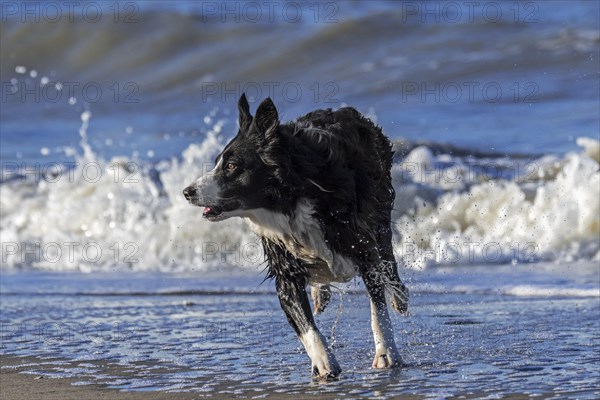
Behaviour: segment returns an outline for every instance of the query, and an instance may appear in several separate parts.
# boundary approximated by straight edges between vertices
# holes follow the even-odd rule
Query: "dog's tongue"
[[[209,214],[212,210],[210,207],[205,207],[203,213],[203,215],[205,215]]]

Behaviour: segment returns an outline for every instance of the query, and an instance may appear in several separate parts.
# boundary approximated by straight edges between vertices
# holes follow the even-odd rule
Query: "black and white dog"
[[[408,291],[399,277],[392,247],[391,214],[395,195],[390,174],[393,153],[390,142],[376,125],[352,108],[316,110],[288,124],[280,124],[277,109],[269,97],[259,105],[255,117],[251,116],[247,98],[243,94],[239,100],[239,132],[217,158],[215,168],[184,189],[183,194],[190,203],[204,208],[203,216],[210,221],[219,221],[236,216],[244,218],[262,240],[270,279],[274,277],[281,306],[311,359],[313,375],[319,379],[334,379],[340,374],[341,369],[314,321],[306,289],[310,285],[315,315],[323,310],[330,299],[329,283],[347,282],[359,273],[365,284],[371,301],[371,322],[375,345],[374,368],[386,368],[398,365],[401,359],[396,348],[386,302],[386,291],[390,294],[393,308],[402,313],[407,313]]]

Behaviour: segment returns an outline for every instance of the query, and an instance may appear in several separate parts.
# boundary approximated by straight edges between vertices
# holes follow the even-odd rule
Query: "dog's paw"
[[[376,353],[373,362],[372,367],[378,369],[393,368],[401,365],[402,361],[400,356],[395,348],[386,348],[382,347],[376,349]]]
[[[336,359],[332,356],[328,358],[326,357],[320,357],[317,359],[312,361],[312,375],[313,379],[320,381],[330,381],[338,379],[342,371]]]

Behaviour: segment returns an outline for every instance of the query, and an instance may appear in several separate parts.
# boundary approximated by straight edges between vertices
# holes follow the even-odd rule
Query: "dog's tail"
[[[324,311],[325,307],[327,306],[330,301],[331,297],[331,293],[329,285],[316,285],[311,287],[311,295],[313,302],[313,314],[315,315],[319,314]]]
[[[409,291],[407,287],[401,281],[397,281],[386,285],[386,288],[390,294],[392,307],[399,313],[406,316],[409,314],[408,309],[409,295]]]
[[[402,282],[398,274],[396,262],[384,262],[383,274],[382,275],[384,287],[389,294],[390,295],[392,307],[399,313],[406,316],[408,315],[409,291],[408,287]]]

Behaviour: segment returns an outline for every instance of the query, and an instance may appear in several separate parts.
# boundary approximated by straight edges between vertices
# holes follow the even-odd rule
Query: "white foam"
[[[202,270],[235,266],[263,269],[263,259],[258,240],[240,218],[212,224],[201,218],[201,209],[190,205],[182,195],[182,190],[204,172],[210,170],[214,159],[227,140],[218,134],[225,122],[217,119],[203,142],[189,146],[180,157],[162,161],[152,166],[124,156],[106,160],[95,154],[87,141],[87,129],[92,114],[87,111],[81,115],[82,125],[80,131],[83,154],[76,157],[78,165],[74,170],[53,168],[55,178],[39,181],[10,177],[3,171],[0,199],[0,233],[2,237],[2,267],[30,266],[52,270],[106,270],[125,267],[132,270]],[[523,261],[532,255],[545,260],[599,257],[600,214],[598,162],[588,155],[599,143],[588,138],[577,141],[586,147],[586,152],[540,158],[534,179],[523,179],[523,174],[518,174],[511,180],[490,179],[474,173],[466,160],[446,155],[435,155],[426,147],[418,147],[400,164],[394,166],[393,175],[397,196],[393,221],[398,234],[395,252],[410,267],[422,267],[429,264],[507,263],[516,260]],[[451,179],[441,179],[430,172],[440,168],[447,170],[452,168]],[[416,174],[405,173],[410,165],[417,166]]]
[[[452,294],[468,294],[491,295],[503,295],[519,297],[600,297],[600,288],[596,287],[564,287],[548,285],[515,285],[513,286],[507,285],[499,287],[492,287],[494,282],[487,282],[488,286],[484,286],[484,284],[463,285],[457,284],[420,284],[414,285],[411,289],[414,293],[423,292],[429,293]]]
[[[600,163],[600,141],[587,137],[580,137],[576,139],[576,143],[584,149],[586,155],[596,161],[596,162]]]
[[[600,288],[572,288],[550,287],[542,287],[530,285],[519,285],[512,288],[505,290],[504,293],[509,295],[523,297],[600,297]]]
[[[570,153],[561,158],[545,157],[530,165],[534,174],[527,173],[531,179],[524,181],[521,175],[509,180],[484,180],[480,183],[472,180],[461,191],[461,182],[453,186],[427,179],[419,181],[398,178],[398,173],[394,174],[396,191],[401,194],[406,186],[410,194],[410,198],[400,196],[401,203],[396,205],[396,209],[409,210],[395,220],[401,238],[396,248],[397,255],[405,259],[408,265],[419,268],[429,264],[505,263],[514,260],[534,261],[538,259],[575,259],[581,257],[598,257],[600,228],[600,176],[597,162],[586,153]],[[433,201],[424,201],[423,197],[433,197]],[[588,138],[586,148],[592,147]],[[419,147],[413,151],[423,152]]]
[[[132,270],[214,269],[226,265],[259,265],[263,259],[257,255],[258,247],[255,237],[246,229],[241,220],[232,219],[215,225],[201,219],[201,208],[191,206],[182,195],[182,189],[202,173],[202,167],[211,163],[225,143],[210,130],[207,139],[199,145],[192,144],[184,151],[182,160],[173,159],[158,165],[160,185],[149,173],[148,166],[126,157],[116,157],[110,160],[105,160],[97,156],[88,145],[86,132],[91,114],[86,112],[82,114],[81,133],[83,154],[77,157],[77,168],[71,172],[65,171],[51,181],[42,180],[37,183],[30,180],[25,182],[18,178],[4,183],[0,192],[2,251],[2,267],[30,266],[53,270],[109,270],[116,267],[126,267]]]

